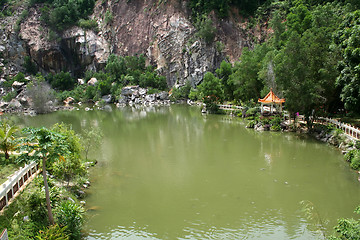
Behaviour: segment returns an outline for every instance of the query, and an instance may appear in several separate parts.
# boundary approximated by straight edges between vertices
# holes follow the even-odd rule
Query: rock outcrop
[[[252,47],[255,42],[261,42],[268,33],[267,25],[249,28],[247,21],[238,15],[237,10],[232,10],[229,18],[225,20],[217,19],[214,13],[210,14],[216,33],[214,41],[208,44],[196,36],[196,30],[190,19],[190,14],[186,1],[169,0],[165,1],[151,0],[139,1],[117,0],[97,1],[92,18],[98,22],[98,31],[84,30],[75,26],[61,33],[56,33],[48,28],[40,19],[41,15],[41,4],[27,9],[28,13],[15,32],[14,26],[24,7],[19,7],[13,17],[3,19],[2,25],[7,26],[0,30],[2,37],[0,41],[0,51],[5,58],[12,62],[3,68],[7,75],[13,75],[23,69],[24,57],[29,55],[43,73],[64,71],[69,71],[75,76],[79,76],[86,70],[99,70],[103,68],[109,55],[112,53],[124,56],[129,55],[143,54],[147,56],[148,64],[154,65],[159,73],[167,77],[168,86],[182,85],[189,81],[194,85],[200,84],[206,71],[213,71],[218,68],[222,60],[227,59],[234,61],[239,58],[244,47]],[[0,57],[0,65],[3,64]]]

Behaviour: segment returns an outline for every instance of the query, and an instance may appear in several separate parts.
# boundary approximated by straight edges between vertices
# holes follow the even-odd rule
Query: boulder
[[[22,87],[26,84],[23,82],[14,81],[12,85],[13,89],[17,90],[17,91],[22,89]]]
[[[88,86],[95,86],[95,84],[99,81],[97,79],[93,77],[93,78],[90,79],[87,83]]]
[[[77,81],[79,85],[83,85],[85,83],[84,80],[79,78]]]
[[[150,94],[145,96],[145,100],[149,102],[154,102],[156,99],[156,94]]]
[[[139,95],[142,96],[146,95],[147,91],[148,90],[144,88],[140,88],[139,91]]]
[[[9,103],[8,107],[18,109],[22,108],[22,106],[20,102],[16,99],[12,99]]]
[[[157,99],[162,100],[167,100],[169,96],[169,93],[165,91],[163,91],[157,94]]]
[[[105,103],[108,104],[112,102],[112,98],[111,94],[107,95],[102,96],[102,101],[103,99]]]
[[[73,99],[75,98],[69,97],[67,98],[63,101],[65,105],[67,105],[72,104],[75,100]]]
[[[126,86],[128,87],[124,87],[121,92],[121,95],[125,96],[129,96],[133,95],[134,92],[139,90],[139,86]]]
[[[26,97],[22,97],[18,99],[21,104],[22,105],[26,107],[28,107],[30,105],[28,99]]]

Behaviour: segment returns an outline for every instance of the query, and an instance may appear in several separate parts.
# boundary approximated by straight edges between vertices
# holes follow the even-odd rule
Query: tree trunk
[[[9,154],[7,150],[5,150],[5,159],[9,159]]]
[[[54,220],[51,207],[50,200],[49,188],[47,180],[46,171],[46,157],[43,157],[42,160],[42,171],[44,183],[45,189],[46,199],[46,203],[48,212],[48,216],[50,224],[52,225],[54,224]]]

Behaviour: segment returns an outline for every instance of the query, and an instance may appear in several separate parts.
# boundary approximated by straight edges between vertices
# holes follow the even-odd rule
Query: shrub
[[[37,67],[35,63],[33,62],[29,56],[25,56],[24,59],[24,67],[26,72],[30,74],[35,75],[37,72]]]
[[[37,240],[68,240],[69,238],[69,236],[65,233],[66,229],[66,227],[60,227],[60,226],[56,224],[46,228],[45,230],[40,230],[37,236],[36,237]]]
[[[252,107],[254,108],[249,108],[246,112],[246,116],[252,116],[256,115],[259,111],[260,110],[256,107]]]
[[[65,232],[69,234],[71,240],[72,239],[80,239],[81,235],[81,228],[84,221],[83,217],[84,209],[80,206],[70,201],[64,201],[57,207],[55,211],[58,224],[62,227],[66,227]]]
[[[84,20],[86,19],[80,19],[78,23],[79,27],[80,27],[87,30],[91,30],[98,31],[98,24],[96,20],[94,19]]]
[[[112,14],[108,9],[105,14],[105,18],[104,21],[105,19],[105,24],[108,24],[112,22],[113,20],[113,15]]]
[[[358,150],[357,149],[353,156],[351,160],[350,167],[354,169],[355,170],[360,170],[360,151]]]
[[[199,100],[199,94],[200,94],[198,90],[196,89],[191,88],[190,91],[189,95],[188,93],[188,98],[193,101],[195,101]]]
[[[271,131],[281,131],[281,126],[277,124],[276,125],[272,125],[270,128]]]
[[[16,91],[12,91],[8,92],[5,96],[4,95],[2,99],[6,102],[10,102],[11,100],[17,96],[17,95]]]
[[[252,120],[248,122],[246,126],[248,128],[254,128],[256,124],[256,121],[254,120]]]
[[[54,92],[49,85],[45,82],[43,78],[39,75],[35,81],[33,81],[33,83],[28,85],[27,89],[27,93],[30,97],[32,100],[32,106],[37,113],[45,113],[50,111],[51,107],[48,103],[51,101],[54,101],[55,97],[55,93]]]
[[[195,24],[196,27],[198,31],[197,30],[196,36],[202,39],[207,43],[205,44],[209,44],[213,42],[215,37],[216,29],[217,28],[213,27],[213,23],[211,19],[206,16],[201,16],[203,17],[198,17],[197,21]]]
[[[25,82],[24,83],[28,81],[25,79],[25,75],[21,72],[19,72],[13,79],[13,81],[21,82]]]
[[[347,162],[351,162],[351,161],[354,156],[356,152],[356,150],[354,149],[349,151],[345,154],[344,158]]]
[[[63,90],[71,90],[74,88],[75,82],[75,81],[71,76],[69,72],[65,72],[61,71],[60,73],[53,75],[54,74],[49,74],[46,78],[46,79],[54,89],[65,91]]]

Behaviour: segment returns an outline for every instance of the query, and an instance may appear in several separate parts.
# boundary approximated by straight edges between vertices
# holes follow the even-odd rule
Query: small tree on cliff
[[[46,169],[47,163],[53,162],[58,160],[65,161],[64,156],[68,154],[70,147],[64,135],[50,130],[46,128],[26,128],[21,131],[28,136],[23,140],[24,142],[22,148],[23,151],[27,151],[19,159],[25,159],[28,161],[39,161],[42,165],[42,172],[45,190],[46,202],[49,220],[50,224],[54,224],[54,217],[53,217],[50,199],[49,188],[47,180]]]

